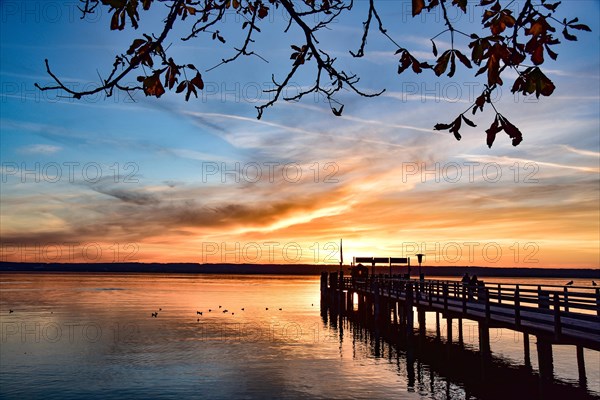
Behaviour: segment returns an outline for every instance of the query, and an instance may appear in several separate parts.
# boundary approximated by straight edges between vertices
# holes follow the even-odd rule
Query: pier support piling
[[[538,336],[536,345],[537,349],[538,357],[538,361],[540,376],[542,380],[553,380],[553,366],[552,345],[550,341],[544,338]]]
[[[577,347],[576,345],[578,370],[579,380],[580,386],[584,388],[587,387],[587,382],[585,366],[584,354],[584,350],[583,347],[578,345]]]
[[[322,298],[327,292],[328,288],[328,284],[327,280],[328,276],[327,277],[327,272],[322,272],[320,282],[321,294]]]
[[[524,362],[526,367],[530,369],[531,369],[530,349],[529,334],[527,333],[523,333],[524,353]]]
[[[413,287],[411,283],[407,283],[406,300],[405,306],[406,310],[406,328],[407,334],[411,335],[413,334],[414,324],[413,304],[414,294]]]
[[[425,336],[426,330],[426,316],[425,311],[419,309],[418,314],[419,334],[421,336]]]
[[[407,311],[406,318],[406,331],[408,335],[412,335],[413,334],[414,326],[414,316],[413,309],[412,305],[407,308],[406,313]]]
[[[491,354],[490,344],[489,327],[487,323],[483,322],[478,322],[479,338],[479,348],[482,356],[487,357]]]

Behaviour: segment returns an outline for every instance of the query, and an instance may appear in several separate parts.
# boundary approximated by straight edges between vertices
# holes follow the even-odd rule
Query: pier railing
[[[343,278],[334,284],[337,290],[370,294],[409,304],[426,311],[442,312],[452,317],[472,319],[535,334],[544,333],[554,335],[554,342],[585,342],[589,347],[600,348],[600,288],[591,286],[567,286],[500,283],[486,282],[481,285],[464,284],[460,281],[440,280],[418,280],[379,276],[362,280]]]
[[[344,278],[343,272],[324,272],[321,276],[322,305],[336,314],[345,315],[372,322],[376,327],[395,330],[403,337],[412,338],[416,332],[414,309],[417,313],[418,335],[423,338],[428,335],[426,312],[435,313],[436,341],[441,339],[440,316],[446,319],[446,343],[450,348],[453,344],[453,320],[458,322],[458,345],[463,346],[463,319],[476,321],[478,326],[479,351],[484,362],[491,356],[490,328],[506,328],[522,333],[525,365],[531,369],[530,344],[529,338],[532,334],[536,339],[539,376],[542,382],[553,381],[553,368],[552,345],[572,345],[576,347],[577,365],[581,385],[585,387],[587,379],[585,369],[584,348],[600,351],[600,287],[593,286],[516,284],[489,282],[473,285],[451,280],[420,280],[408,279],[398,276],[370,276],[366,279]]]

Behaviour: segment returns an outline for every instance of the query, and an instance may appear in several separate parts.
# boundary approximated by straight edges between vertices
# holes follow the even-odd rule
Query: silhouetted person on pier
[[[468,294],[468,286],[470,282],[469,274],[467,273],[465,273],[462,278],[461,281],[461,282],[463,289],[463,296],[466,291]]]
[[[465,285],[469,284],[470,280],[469,275],[468,273],[465,273],[462,278],[461,281],[462,284]]]
[[[469,285],[469,300],[473,300],[474,298],[474,294],[475,290],[477,287],[478,283],[478,279],[476,275],[473,275],[470,280]]]

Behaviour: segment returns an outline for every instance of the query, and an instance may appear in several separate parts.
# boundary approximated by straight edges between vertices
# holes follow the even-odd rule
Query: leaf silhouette
[[[504,31],[507,27],[509,28],[515,26],[516,20],[512,15],[512,11],[506,9],[502,9],[499,0],[491,8],[485,11],[483,17],[482,21],[485,27],[489,27],[492,35],[498,35]]]
[[[487,137],[486,142],[489,148],[491,148],[495,140],[497,133],[501,131],[502,130],[498,116],[496,116],[493,122],[490,127],[486,131]]]
[[[495,140],[497,134],[503,130],[507,133],[512,140],[512,145],[516,146],[521,143],[523,139],[522,134],[518,128],[508,121],[505,117],[500,114],[497,114],[494,120],[489,129],[486,130],[487,136],[487,144],[489,148],[491,148]]]
[[[576,36],[569,33],[566,27],[562,31],[564,38],[570,41],[577,41],[577,37]]]
[[[455,137],[457,140],[461,140],[461,136],[459,132],[462,122],[462,115],[459,115],[452,123],[448,124],[439,123],[434,126],[434,130],[449,130],[449,132],[453,133]]]
[[[464,116],[464,114],[462,114],[462,118],[464,122],[468,125],[472,127],[476,127],[477,125],[473,122]]]
[[[339,116],[341,116],[343,111],[344,106],[343,105],[338,109],[337,109],[333,107],[331,109],[334,115]]]
[[[474,116],[478,108],[481,111],[483,111],[484,104],[486,103],[486,98],[485,93],[484,91],[476,100],[474,106],[472,110]]]
[[[452,3],[452,4],[458,6],[465,14],[467,11],[466,7],[467,5],[467,0],[453,0]]]
[[[148,77],[138,77],[138,81],[140,81],[140,78],[143,83],[143,90],[146,96],[154,96],[159,98],[166,92],[161,82],[160,77],[161,73],[165,70],[158,70]]]
[[[434,68],[434,71],[437,76],[440,76],[446,71],[452,52],[451,50],[446,50],[437,60],[436,64]]]
[[[198,71],[196,75],[191,81],[191,83],[199,89],[202,90],[204,89],[204,83],[202,79],[201,75]]]
[[[413,17],[421,13],[421,12],[425,7],[425,1],[423,0],[412,0],[412,15]]]
[[[438,53],[438,51],[434,41],[431,38],[432,46],[432,51],[434,56],[437,57]]]
[[[575,24],[580,20],[577,18],[575,18],[567,22],[565,18],[563,21],[564,28],[562,32],[564,37],[568,40],[571,41],[577,41],[577,36],[573,35],[568,32],[567,28],[571,28],[577,30],[581,30],[591,32],[591,30],[587,25],[581,24]]]
[[[521,143],[523,139],[522,134],[519,129],[507,120],[504,116],[500,115],[500,118],[502,122],[502,126],[504,130],[509,136],[512,140],[512,146],[516,146]]]
[[[421,73],[424,68],[432,68],[429,64],[425,62],[421,63],[414,57],[405,49],[401,48],[402,49],[397,50],[395,54],[401,53],[398,69],[398,75],[405,71],[408,67],[412,67],[413,72],[417,73],[417,74]]]
[[[472,65],[469,59],[463,54],[460,51],[456,50],[454,52],[460,61],[468,68],[472,68]]]
[[[179,68],[174,62],[172,58],[169,58],[165,75],[165,86],[166,86],[170,89],[172,89],[178,80],[177,76],[181,73]]]
[[[540,95],[549,96],[555,91],[555,84],[541,71],[539,67],[530,67],[521,73],[519,78],[515,81],[511,90],[513,93],[520,92],[524,95],[535,94],[538,99]]]
[[[551,4],[548,3],[542,4],[546,9],[553,11],[555,11],[557,7],[561,4],[561,1],[559,1],[559,2]]]

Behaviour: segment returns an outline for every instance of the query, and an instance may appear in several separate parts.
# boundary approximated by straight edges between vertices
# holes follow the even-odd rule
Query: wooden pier
[[[576,349],[580,383],[585,386],[586,378],[583,348],[600,351],[600,288],[594,287],[493,283],[486,282],[483,286],[472,287],[457,281],[404,279],[399,276],[370,276],[366,279],[346,278],[343,273],[334,272],[321,274],[321,293],[323,302],[335,305],[342,312],[361,312],[367,318],[376,321],[378,326],[396,325],[401,327],[400,331],[408,335],[425,335],[426,312],[433,312],[436,316],[436,337],[440,337],[440,317],[446,319],[446,340],[452,345],[456,333],[459,345],[463,342],[463,319],[472,320],[478,324],[480,353],[483,358],[490,356],[490,328],[507,328],[522,334],[525,365],[530,366],[530,336],[535,336],[540,378],[552,380],[553,374],[552,345],[575,345]],[[458,333],[452,330],[458,326]],[[415,310],[417,314],[416,322],[414,316]]]

